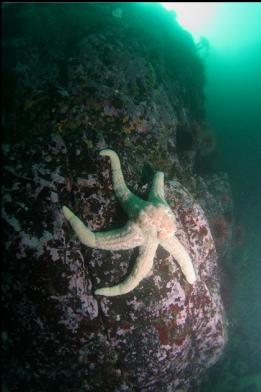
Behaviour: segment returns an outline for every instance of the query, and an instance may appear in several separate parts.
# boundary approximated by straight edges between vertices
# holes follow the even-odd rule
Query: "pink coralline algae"
[[[89,3],[68,7],[49,7],[43,3],[40,14],[34,7],[6,7],[6,11],[16,23],[17,31],[5,29],[9,38],[4,42],[7,61],[4,65],[6,89],[3,117],[4,132],[2,190],[3,268],[3,383],[9,391],[120,392],[196,392],[207,368],[221,357],[226,341],[227,325],[221,298],[218,255],[222,264],[224,254],[229,254],[231,231],[231,198],[227,180],[218,175],[201,176],[196,168],[205,157],[203,149],[211,156],[213,147],[203,145],[194,124],[204,127],[203,66],[196,54],[193,40],[158,3],[151,3],[144,13],[138,3],[128,3],[123,14],[111,3]],[[153,174],[163,170],[165,177],[165,196],[177,222],[176,235],[191,257],[197,278],[194,285],[188,283],[175,259],[160,245],[153,259],[153,268],[134,290],[124,295],[113,297],[95,296],[93,290],[120,282],[132,271],[139,249],[115,251],[88,248],[79,242],[60,210],[65,204],[93,231],[113,230],[123,226],[127,219],[113,191],[110,163],[97,155],[103,148],[118,151],[126,182],[133,193],[147,200]],[[210,221],[217,217],[228,222],[229,235],[221,242],[217,241]],[[40,28],[39,13],[46,23]]]
[[[116,221],[119,214],[119,208],[112,191],[107,189],[107,184],[111,183],[109,166],[104,167],[102,182],[97,176],[90,177],[91,181],[73,183],[68,190],[68,178],[60,163],[54,174],[53,159],[61,163],[65,158],[66,150],[61,138],[56,135],[52,139],[52,147],[42,154],[52,156],[52,161],[46,160],[39,171],[36,164],[23,173],[24,178],[31,178],[27,187],[19,170],[20,153],[14,149],[18,167],[16,174],[21,179],[19,190],[13,191],[11,187],[7,188],[4,200],[5,222],[13,231],[13,241],[5,243],[8,260],[17,260],[20,265],[4,264],[15,275],[26,268],[28,272],[23,279],[23,283],[14,287],[4,286],[4,294],[13,295],[18,291],[24,294],[15,306],[21,321],[25,321],[28,330],[40,326],[32,343],[35,348],[35,358],[50,358],[46,362],[42,360],[41,366],[47,378],[56,376],[56,361],[78,364],[73,376],[78,377],[81,391],[97,391],[97,384],[101,390],[117,392],[138,390],[143,392],[166,391],[166,384],[171,392],[181,388],[188,391],[195,386],[206,369],[217,361],[222,353],[226,340],[226,319],[221,301],[216,249],[204,211],[189,192],[176,180],[165,182],[165,196],[175,216],[177,224],[176,235],[191,255],[197,278],[194,284],[190,285],[168,252],[159,246],[155,255],[153,271],[132,291],[122,296],[110,297],[95,297],[92,289],[105,284],[110,285],[123,279],[131,269],[137,256],[137,249],[118,251],[107,251],[82,247],[61,214],[60,205],[70,202],[70,194],[74,192],[82,212],[82,220],[94,230],[100,230]],[[42,208],[38,220],[34,219],[31,209],[17,205],[20,193],[29,205],[41,202]],[[28,320],[29,309],[25,303],[30,303],[31,315]],[[23,226],[25,214],[27,218],[27,227]],[[114,382],[108,387],[108,378]],[[51,354],[47,347],[54,347]],[[90,205],[94,209],[90,215]]]

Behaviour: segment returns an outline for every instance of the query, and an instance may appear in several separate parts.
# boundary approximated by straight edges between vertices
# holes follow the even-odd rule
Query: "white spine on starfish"
[[[164,173],[162,172],[157,172],[154,176],[152,186],[149,195],[149,200],[152,201],[152,200],[162,204],[167,205],[167,203],[165,199],[164,190]]]
[[[178,239],[174,236],[170,236],[166,238],[165,238],[160,241],[160,245],[162,245],[164,249],[168,251],[176,260],[180,267],[187,280],[190,284],[193,284],[196,280],[196,276],[192,261],[188,253],[184,247]]]
[[[122,228],[109,231],[105,232],[93,232],[89,229],[83,223],[71,210],[64,206],[63,208],[63,212],[66,218],[70,223],[73,229],[82,243],[92,248],[96,248],[106,250],[124,250],[133,248],[141,245],[144,241],[142,233],[140,229],[136,227],[135,223],[131,222],[127,224]]]
[[[70,209],[65,206],[63,206],[62,210],[66,219],[69,221],[72,227],[82,243],[92,248],[96,246],[96,242],[94,233],[86,227],[83,223]]]
[[[125,294],[131,291],[138,286],[141,280],[149,273],[153,266],[153,261],[158,244],[156,237],[152,238],[149,238],[146,243],[141,246],[139,251],[139,255],[135,263],[135,265],[130,275],[123,281],[115,286],[102,288],[95,290],[95,294],[98,295],[111,296],[115,296]]]
[[[150,204],[132,193],[127,187],[123,177],[120,161],[117,154],[113,150],[105,149],[100,152],[100,155],[110,157],[111,163],[112,173],[113,187],[114,191],[122,206],[122,207],[129,216],[129,217],[134,218],[138,215],[140,210]]]
[[[110,157],[111,161],[112,172],[113,182],[113,188],[115,193],[118,198],[118,199],[123,201],[128,199],[131,195],[131,193],[126,184],[122,173],[120,161],[117,154],[112,150],[108,149],[107,149],[100,151],[100,156],[106,156]]]

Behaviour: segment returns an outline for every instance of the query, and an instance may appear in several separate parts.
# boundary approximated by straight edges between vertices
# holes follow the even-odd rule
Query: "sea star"
[[[69,222],[82,243],[90,247],[107,250],[119,250],[130,249],[139,246],[139,254],[134,267],[130,275],[123,281],[115,286],[102,288],[95,290],[96,295],[112,296],[121,295],[129,292],[136,288],[142,279],[149,273],[153,266],[153,260],[159,244],[175,258],[188,282],[192,285],[196,280],[196,276],[190,256],[175,234],[177,229],[175,217],[167,203],[164,196],[164,176],[163,172],[157,172],[154,177],[152,185],[147,202],[132,193],[125,184],[118,155],[113,150],[105,149],[100,152],[100,155],[110,157],[111,161],[113,186],[115,193],[123,208],[129,216],[129,221],[124,227],[106,232],[93,232],[87,228],[79,218],[69,209],[63,205],[63,212],[66,218]]]

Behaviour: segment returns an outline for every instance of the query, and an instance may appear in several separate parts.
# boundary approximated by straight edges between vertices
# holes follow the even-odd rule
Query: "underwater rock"
[[[68,149],[60,135],[52,134],[46,147],[40,138],[29,148],[24,144],[14,145],[8,159],[13,163],[5,166],[3,208],[4,227],[6,235],[4,269],[6,278],[3,288],[5,310],[9,318],[9,326],[6,330],[6,346],[15,344],[24,355],[13,358],[11,374],[24,371],[28,379],[28,389],[37,382],[37,373],[41,371],[41,377],[56,385],[56,379],[63,376],[64,390],[113,391],[165,391],[168,384],[170,392],[180,388],[187,390],[196,383],[204,369],[214,364],[221,355],[226,339],[226,323],[220,293],[215,245],[203,210],[193,197],[178,180],[166,181],[165,186],[166,198],[176,217],[178,227],[177,236],[191,254],[198,279],[192,287],[186,280],[179,267],[173,268],[172,257],[162,248],[158,249],[154,259],[153,272],[128,294],[111,298],[93,296],[94,288],[122,280],[132,268],[137,256],[137,249],[110,252],[82,247],[62,215],[61,205],[74,203],[79,214],[92,230],[120,226],[125,217],[112,191],[109,163],[96,156],[91,164],[97,169],[85,176],[85,181],[76,177],[76,170],[66,165]],[[150,184],[140,187],[132,176],[135,191],[144,197]],[[19,377],[12,381],[13,391],[19,384]],[[75,147],[69,146],[77,156],[77,141]],[[125,173],[128,165],[126,160],[122,164]],[[26,336],[31,342],[25,346]],[[24,334],[17,333],[18,328],[22,330]],[[106,385],[109,378],[111,386]]]
[[[76,5],[58,8],[56,29],[61,16],[69,23],[75,18],[80,26],[70,48],[61,31],[52,42],[54,46],[47,45],[39,45],[34,40],[44,32],[30,34],[30,25],[24,22],[23,27],[29,29],[28,35],[23,33],[20,40],[10,40],[9,44],[17,52],[13,106],[4,109],[5,128],[3,149],[2,225],[3,233],[3,349],[4,383],[10,392],[17,391],[110,392],[137,391],[141,392],[192,391],[198,385],[206,369],[219,359],[226,341],[226,321],[221,298],[216,248],[208,217],[222,218],[232,204],[225,180],[220,177],[204,179],[194,173],[194,162],[200,144],[197,138],[199,125],[203,120],[203,71],[191,38],[156,4],[155,11],[145,14],[137,5],[125,4],[121,17],[113,4],[86,4],[83,10],[88,21],[82,20]],[[155,255],[153,271],[132,292],[111,298],[93,295],[95,289],[120,282],[131,271],[137,257],[138,248],[122,251],[103,251],[82,246],[62,214],[62,205],[69,206],[93,232],[117,228],[126,223],[127,218],[113,192],[110,163],[97,155],[102,148],[111,148],[119,154],[126,183],[134,193],[146,199],[154,171],[164,171],[166,199],[177,221],[177,237],[190,253],[198,278],[194,285],[190,285],[167,251],[159,247]],[[54,15],[47,6],[42,5],[42,14],[52,30]],[[22,12],[22,19],[32,21],[35,10],[29,6]],[[171,24],[171,34],[167,28],[158,35],[158,28],[166,22]],[[230,233],[219,247],[228,248]],[[148,31],[143,31],[146,17],[150,22]],[[225,193],[223,205],[219,196]]]

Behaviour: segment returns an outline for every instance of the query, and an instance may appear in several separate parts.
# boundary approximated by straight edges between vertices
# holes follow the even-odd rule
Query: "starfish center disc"
[[[175,218],[171,210],[163,205],[154,206],[150,205],[143,210],[141,212],[138,219],[138,223],[140,228],[145,235],[152,232],[152,231],[156,232],[156,235],[159,240],[163,239],[176,232],[176,223]]]

